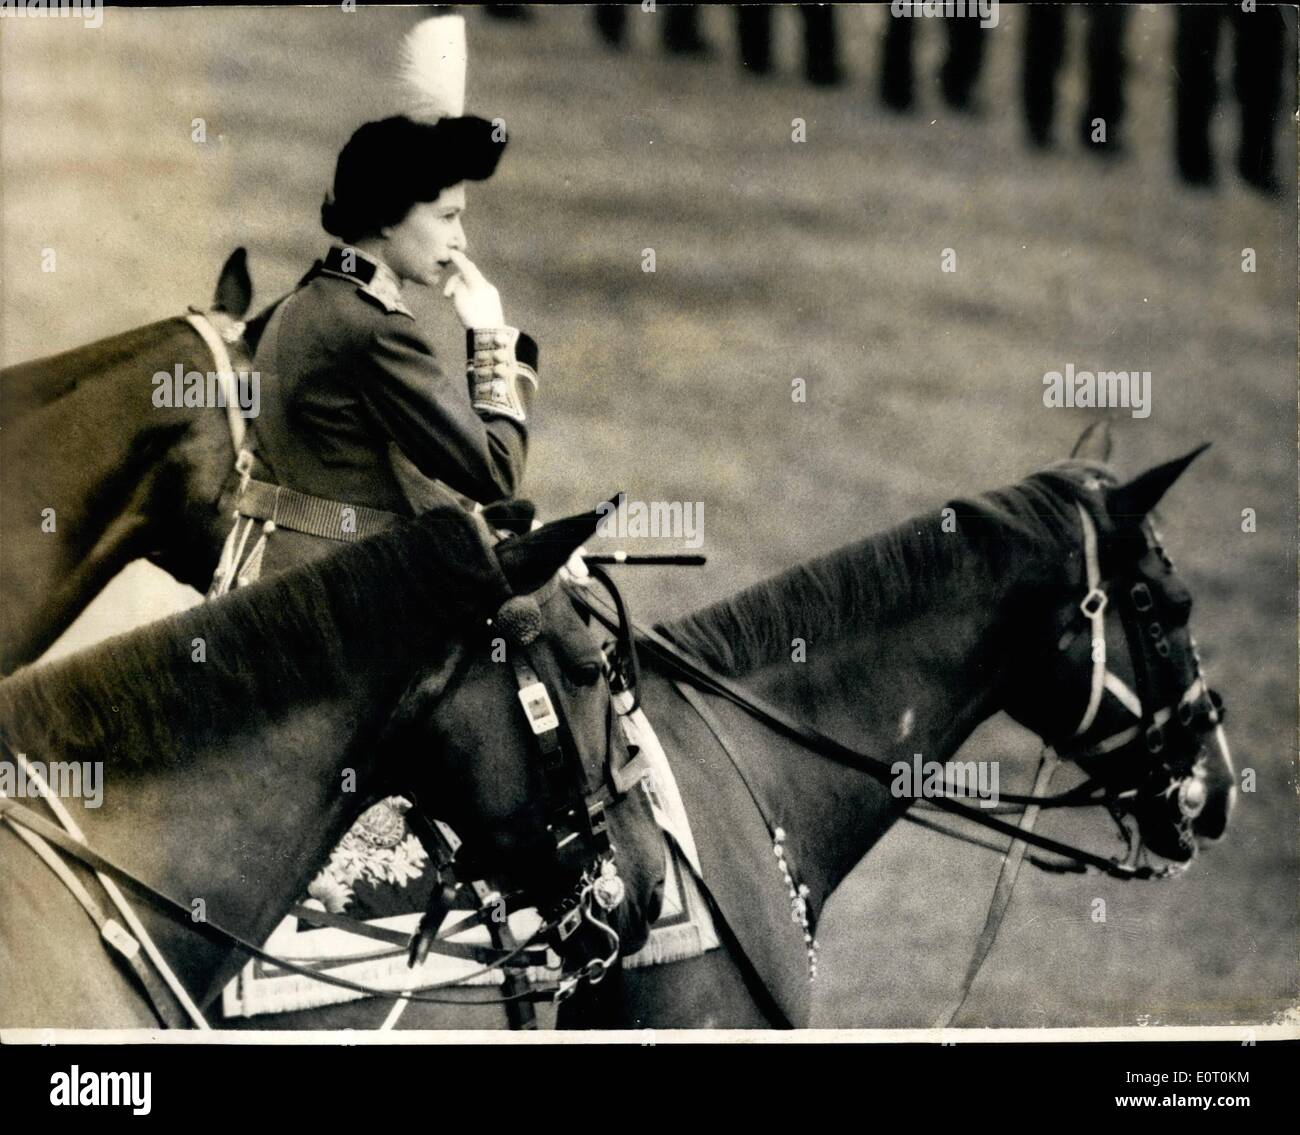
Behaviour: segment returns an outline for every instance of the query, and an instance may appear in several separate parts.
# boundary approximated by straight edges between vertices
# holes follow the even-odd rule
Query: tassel
[[[237,577],[236,586],[243,587],[256,582],[260,577],[264,553],[267,543],[268,536],[276,530],[275,521],[268,520],[263,524],[263,529],[252,551],[240,570]]]
[[[227,593],[233,578],[234,568],[238,560],[236,549],[236,538],[242,518],[237,510],[234,514],[234,522],[226,539],[207,594],[207,600],[215,599]],[[244,530],[244,541],[240,541],[239,550],[242,554],[243,542],[247,540],[248,530],[252,523],[251,518]]]

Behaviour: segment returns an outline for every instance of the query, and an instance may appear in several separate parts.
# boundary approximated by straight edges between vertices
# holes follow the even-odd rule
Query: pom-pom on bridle
[[[537,639],[542,629],[542,616],[540,606],[534,598],[526,596],[512,596],[502,604],[493,619],[493,623],[502,634],[515,646],[527,646]]]

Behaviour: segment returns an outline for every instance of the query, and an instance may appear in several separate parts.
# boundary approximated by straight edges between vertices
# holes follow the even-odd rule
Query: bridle
[[[407,949],[414,965],[433,953],[481,963],[479,970],[406,993],[374,987],[272,954],[213,919],[194,924],[190,905],[147,883],[91,847],[57,798],[44,794],[61,827],[7,796],[0,795],[0,816],[73,893],[108,945],[129,962],[158,1018],[166,1027],[209,1027],[115,884],[126,884],[183,925],[224,946],[291,973],[365,995],[395,1000],[454,1005],[501,1005],[512,1011],[512,1025],[532,1026],[531,1002],[562,1003],[584,984],[598,985],[618,959],[621,942],[607,918],[626,898],[605,813],[634,790],[644,790],[645,756],[630,750],[621,731],[614,729],[614,689],[608,700],[606,738],[600,776],[592,777],[564,718],[562,702],[553,696],[531,652],[543,626],[538,597],[514,596],[487,623],[512,641],[511,657],[520,705],[532,739],[532,758],[541,765],[547,825],[563,875],[578,881],[538,904],[542,924],[522,943],[509,930],[507,915],[534,905],[519,891],[503,895],[477,880],[468,886],[477,901],[472,913],[443,929],[446,914],[458,907],[466,887],[455,871],[460,838],[445,824],[411,813],[412,826],[429,851],[438,882],[419,930],[413,936],[298,905],[292,913],[317,926],[333,926]],[[94,871],[130,929],[109,916],[54,851],[54,847]],[[598,955],[570,964],[566,947],[584,927],[602,944]],[[496,970],[503,971],[503,994],[481,997],[474,981]],[[558,981],[532,981],[528,971],[556,969],[549,961],[552,948],[564,962]],[[486,927],[493,941],[490,947],[452,941],[474,927]],[[555,577],[537,594],[544,603],[560,584]],[[16,762],[31,770],[23,754],[13,753]],[[140,955],[142,948],[155,967],[152,971]],[[605,679],[615,677],[607,665]]]
[[[1189,829],[1207,801],[1204,771],[1198,759],[1202,736],[1219,728],[1224,718],[1223,700],[1204,680],[1194,642],[1189,639],[1192,660],[1190,681],[1172,664],[1169,631],[1187,622],[1188,606],[1169,599],[1161,578],[1141,565],[1154,556],[1169,570],[1173,568],[1149,519],[1142,521],[1147,548],[1131,572],[1106,582],[1102,577],[1095,520],[1081,503],[1076,502],[1084,537],[1084,559],[1087,593],[1078,607],[1091,632],[1083,639],[1064,635],[1057,649],[1067,654],[1078,640],[1086,643],[1092,661],[1087,707],[1071,736],[1054,742],[1057,755],[1086,767],[1089,762],[1105,761],[1111,773],[1121,770],[1117,786],[1107,790],[1104,802],[1117,818],[1132,802],[1158,795],[1172,803],[1188,855],[1196,854]],[[1118,618],[1134,680],[1132,689],[1109,666],[1106,617],[1113,612]],[[1110,694],[1135,723],[1099,738],[1092,737],[1104,695]],[[1156,872],[1169,875],[1186,868],[1185,863]],[[1140,841],[1131,847],[1135,856],[1140,850]]]
[[[1032,795],[1007,797],[1010,809],[1020,811],[1020,833],[1005,850],[986,916],[959,992],[939,1016],[934,1027],[947,1028],[960,1012],[995,941],[1027,849],[1027,838],[1042,807],[1103,805],[1108,809],[1127,845],[1129,877],[1167,878],[1186,869],[1197,851],[1190,827],[1207,802],[1200,760],[1188,756],[1201,752],[1200,735],[1222,727],[1223,700],[1205,684],[1193,639],[1188,634],[1193,680],[1180,690],[1182,677],[1172,673],[1167,628],[1186,623],[1189,606],[1167,602],[1161,580],[1138,566],[1123,579],[1102,579],[1096,524],[1084,506],[1076,501],[1083,533],[1086,594],[1078,609],[1090,631],[1084,642],[1092,659],[1086,707],[1076,728],[1054,748],[1045,744]],[[1140,823],[1136,839],[1124,822],[1125,812],[1154,794],[1167,811],[1173,807],[1185,861],[1154,869],[1138,862],[1142,849]],[[1058,796],[1045,795],[1062,758],[1082,762],[1094,759],[1121,762],[1133,751],[1127,778],[1138,783],[1105,788],[1100,799],[1093,796],[1094,779]],[[1136,692],[1109,668],[1106,619],[1110,611],[1118,615],[1133,671]],[[1109,692],[1138,723],[1097,739],[1091,738],[1105,694]],[[1147,545],[1143,560],[1154,554],[1169,572],[1173,568],[1148,517],[1141,524]],[[1086,870],[1086,866],[1052,864],[1032,856],[1033,865],[1045,870]],[[1067,652],[1083,637],[1068,633],[1058,641],[1058,651]],[[988,846],[961,833],[944,832],[955,837]],[[1151,759],[1166,753],[1158,763]]]
[[[1175,811],[1184,847],[1194,856],[1190,826],[1206,804],[1206,787],[1199,757],[1202,736],[1222,727],[1224,702],[1205,682],[1193,642],[1191,646],[1193,678],[1184,686],[1171,661],[1167,631],[1186,622],[1187,610],[1169,601],[1158,578],[1140,567],[1110,579],[1103,578],[1096,523],[1082,503],[1076,501],[1082,529],[1086,592],[1066,621],[1075,622],[1081,614],[1089,632],[1086,638],[1072,634],[1059,640],[1063,653],[1082,640],[1091,657],[1086,705],[1075,727],[1046,747],[1032,794],[1000,794],[1005,804],[991,809],[971,807],[953,792],[913,803],[914,807],[945,811],[1011,838],[1010,847],[1000,848],[904,811],[901,817],[946,835],[1003,853],[1004,858],[985,924],[958,999],[937,1023],[946,1027],[961,1007],[997,934],[1027,845],[1054,854],[1057,862],[1031,856],[1033,864],[1048,871],[1095,871],[1120,880],[1166,878],[1184,871],[1191,861],[1157,867],[1141,861],[1141,830],[1135,838],[1122,823],[1125,812],[1152,798]],[[618,599],[614,616],[583,595],[585,607],[612,632],[635,628],[622,652],[631,656],[631,672],[635,676],[637,642],[677,681],[731,701],[755,719],[811,751],[891,784],[894,766],[877,757],[853,749],[795,719],[700,662],[659,631],[630,623]],[[1034,833],[1032,824],[1041,808],[1105,806],[1126,838],[1128,852],[1122,861]],[[1067,792],[1047,796],[1053,771],[1063,759],[1120,761],[1132,752],[1136,759],[1118,786],[1092,775]],[[1118,617],[1133,669],[1135,691],[1109,668],[1107,617]],[[1109,692],[1136,720],[1136,724],[1098,738],[1093,738],[1104,695]],[[1149,519],[1142,520],[1147,552],[1173,570]],[[1019,827],[989,813],[1020,812]],[[743,782],[747,777],[725,744],[721,747]],[[744,962],[755,978],[759,972],[736,941]],[[767,815],[761,816],[770,830],[778,832]]]
[[[1216,729],[1223,719],[1223,700],[1204,683],[1196,660],[1196,678],[1172,700],[1166,697],[1171,681],[1167,674],[1169,649],[1150,577],[1139,571],[1132,579],[1102,580],[1095,520],[1080,503],[1087,591],[1077,607],[1092,631],[1086,641],[1092,656],[1087,704],[1079,723],[1066,737],[1056,739],[1059,758],[1121,757],[1130,746],[1141,745],[1150,756],[1164,754],[1156,766],[1144,765],[1147,775],[1117,790],[1094,778],[1060,795],[1000,794],[1012,808],[974,808],[952,793],[916,802],[1028,843],[1065,859],[1067,864],[1033,861],[1048,870],[1097,871],[1122,880],[1159,878],[1185,870],[1184,864],[1164,868],[1113,859],[1057,840],[1025,832],[997,818],[1000,811],[1021,811],[1025,805],[1043,808],[1107,806],[1122,809],[1168,775],[1171,779],[1161,792],[1175,798],[1190,822],[1204,805],[1204,786],[1181,743]],[[636,645],[659,661],[670,676],[733,702],[756,719],[813,752],[890,784],[896,779],[892,764],[874,755],[858,751],[797,720],[702,663],[656,629],[629,622],[621,612],[614,619],[601,602],[584,595],[578,598],[611,632],[618,633],[621,624],[634,628]],[[1117,613],[1134,662],[1136,694],[1108,668],[1106,618]],[[1136,725],[1093,742],[1090,738],[1104,691],[1111,691],[1140,718]],[[1151,549],[1164,558],[1152,532]],[[935,828],[946,835],[966,838],[946,828]]]
[[[487,624],[508,639],[507,653],[530,740],[531,756],[540,771],[542,809],[559,876],[579,879],[575,886],[537,905],[545,923],[533,940],[543,939],[563,958],[566,945],[584,926],[594,929],[606,952],[586,961],[560,981],[553,1000],[564,1001],[584,982],[598,985],[620,954],[620,937],[603,917],[623,903],[627,891],[616,865],[617,850],[609,836],[607,813],[633,791],[644,790],[648,766],[645,755],[629,746],[623,732],[615,729],[616,673],[606,664],[603,677],[609,684],[604,745],[599,774],[592,775],[575,736],[565,720],[562,700],[553,694],[533,653],[542,625],[541,607],[559,596],[561,581],[557,574],[535,595],[512,597]],[[440,925],[459,887],[455,861],[456,851],[445,838],[446,824],[433,824],[435,864],[440,884],[412,947],[412,957],[418,956],[420,937]]]
[[[1200,737],[1219,728],[1224,720],[1223,698],[1205,683],[1193,642],[1193,677],[1187,685],[1171,664],[1168,631],[1186,622],[1186,611],[1163,599],[1163,586],[1154,575],[1139,567],[1121,577],[1102,579],[1096,523],[1082,504],[1077,504],[1083,535],[1086,595],[1062,615],[1067,627],[1056,648],[1063,656],[1082,647],[1089,657],[1086,705],[1076,725],[1061,732],[1045,745],[1044,754],[1054,764],[1106,761],[1109,772],[1124,771],[1107,786],[1094,776],[1067,792],[1046,796],[1041,782],[1032,794],[1000,793],[1003,803],[984,809],[995,814],[1022,813],[1027,805],[1039,809],[1103,806],[1115,817],[1127,844],[1131,864],[1141,849],[1119,821],[1137,802],[1158,795],[1176,803],[1182,824],[1190,825],[1206,804],[1203,769],[1192,758],[1200,749]],[[1134,677],[1131,685],[1111,669],[1106,620],[1116,617]],[[1135,723],[1096,737],[1101,708],[1108,693]],[[1162,878],[1185,871],[1187,862],[1155,868],[1134,868],[1127,877]],[[1157,556],[1167,568],[1173,568],[1148,520],[1144,522],[1148,554]],[[1052,863],[1031,856],[1034,865],[1049,871],[1085,870],[1089,865]],[[930,800],[916,802],[922,810],[934,810]],[[960,833],[938,829],[958,839],[969,839]],[[1082,620],[1087,636],[1072,629]],[[1186,849],[1194,854],[1195,844],[1185,840]]]

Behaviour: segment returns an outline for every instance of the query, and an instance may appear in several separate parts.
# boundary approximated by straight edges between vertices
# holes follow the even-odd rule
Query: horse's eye
[[[572,664],[567,669],[567,675],[574,684],[585,686],[594,684],[600,677],[603,669],[599,661],[592,660]]]

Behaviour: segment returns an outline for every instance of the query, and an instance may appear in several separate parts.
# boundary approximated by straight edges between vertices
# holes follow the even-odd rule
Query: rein
[[[879,757],[854,749],[797,720],[704,665],[659,632],[635,622],[632,626],[639,646],[662,663],[670,675],[708,693],[728,699],[762,723],[813,752],[889,784],[895,779],[891,765]],[[946,795],[930,801],[938,808],[1013,838],[1023,838],[1035,847],[1075,861],[1082,868],[1091,867],[1120,880],[1156,878],[1158,869],[1145,865],[1129,865],[1045,836],[1032,834]],[[1077,789],[1045,802],[1053,806],[1080,806],[1097,801],[1074,799]],[[612,632],[616,623],[582,594],[577,598]],[[1040,803],[1039,796],[1018,797],[1026,803]]]

